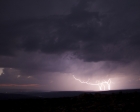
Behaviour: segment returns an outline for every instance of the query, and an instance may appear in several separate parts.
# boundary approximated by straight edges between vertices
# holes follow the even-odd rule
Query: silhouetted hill
[[[105,91],[101,91],[97,92],[93,91],[59,91],[43,92],[21,92],[5,93],[0,93],[0,100],[5,99],[19,99],[23,98],[21,99],[26,98],[52,98],[67,97],[72,97],[77,96],[83,93],[96,94],[96,93],[105,94],[119,93],[121,91],[123,93],[128,93],[139,92],[140,94],[140,89],[133,89],[129,90],[119,90]]]
[[[35,96],[29,95],[20,94],[8,93],[0,93],[0,100],[6,100],[19,99],[23,99],[36,98]]]
[[[33,97],[31,98],[29,94],[29,97],[25,95],[26,97],[26,99],[23,98],[24,95],[17,95],[18,98],[15,99],[3,100],[0,101],[1,109],[7,112],[51,112],[139,112],[140,110],[139,106],[140,102],[140,94],[139,90],[127,90],[123,91],[116,91],[111,93],[105,92],[80,92],[76,92],[80,95],[70,97],[52,98],[41,98]],[[60,93],[67,93],[69,92],[55,92],[55,94]],[[10,95],[16,97],[15,94],[12,94]],[[0,94],[0,95],[4,95],[5,94]],[[74,93],[74,92],[70,92],[70,93]],[[32,93],[27,93],[30,94]]]

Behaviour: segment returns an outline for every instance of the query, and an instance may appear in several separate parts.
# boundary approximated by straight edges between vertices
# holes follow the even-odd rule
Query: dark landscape
[[[46,95],[44,91],[44,93],[30,93],[18,94],[20,93],[7,94],[1,93],[0,96],[1,100],[0,101],[1,109],[6,111],[7,112],[35,112],[33,111],[40,112],[136,112],[140,111],[139,107],[140,101],[140,90],[118,90],[120,91],[94,92],[86,92],[82,91],[76,92],[72,91],[62,92],[49,92],[49,95],[46,91]],[[50,95],[51,93],[52,95],[52,96]],[[2,98],[3,96],[3,100]],[[5,100],[4,98],[5,96]]]

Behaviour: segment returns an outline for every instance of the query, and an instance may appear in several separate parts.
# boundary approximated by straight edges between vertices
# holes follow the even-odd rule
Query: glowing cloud
[[[18,75],[17,78],[21,77],[21,75]]]
[[[3,73],[3,69],[5,68],[0,68],[0,77]]]
[[[0,84],[0,87],[38,87],[40,85],[36,84]]]
[[[77,78],[73,75],[73,78],[81,83],[83,83],[94,86],[98,86],[100,90],[105,90],[106,88],[105,87],[107,86],[107,89],[110,90],[111,80],[112,79],[108,79],[108,81],[104,81],[100,82],[101,81],[96,81],[96,83],[90,83],[89,80],[91,79],[89,79],[86,81],[81,81],[81,80]]]

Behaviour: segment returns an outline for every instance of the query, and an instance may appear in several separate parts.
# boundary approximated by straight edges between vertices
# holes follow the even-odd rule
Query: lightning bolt
[[[100,81],[96,81],[96,83],[90,83],[89,80],[91,79],[89,79],[86,81],[81,81],[81,80],[77,78],[73,75],[73,78],[81,83],[83,83],[94,86],[98,86],[100,90],[105,90],[106,85],[107,85],[107,89],[110,90],[111,80],[112,79],[108,79],[108,81],[105,81],[105,80],[101,82]]]

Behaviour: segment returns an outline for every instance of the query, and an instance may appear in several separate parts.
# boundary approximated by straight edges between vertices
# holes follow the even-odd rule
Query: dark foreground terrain
[[[84,93],[78,96],[73,97],[55,98],[36,98],[20,99],[2,100],[0,100],[0,107],[3,112],[140,112],[140,94],[139,92],[125,93],[120,92],[118,93],[104,94],[98,93],[92,94],[88,93]]]

